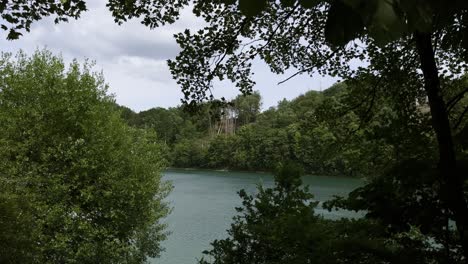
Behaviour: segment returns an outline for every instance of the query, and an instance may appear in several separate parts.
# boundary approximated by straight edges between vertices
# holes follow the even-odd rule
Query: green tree
[[[138,126],[144,128],[149,128],[155,130],[158,135],[164,142],[170,144],[174,143],[176,136],[180,129],[182,125],[183,121],[182,117],[178,114],[176,110],[172,109],[156,108],[151,109],[138,113]]]
[[[161,179],[161,170],[164,165],[161,155],[161,148],[153,133],[131,128],[124,124],[115,108],[113,98],[106,95],[107,88],[101,75],[93,73],[90,64],[79,65],[76,61],[65,67],[61,58],[53,56],[50,52],[43,50],[35,53],[30,57],[21,52],[14,57],[9,54],[2,54],[0,61],[0,124],[0,174],[1,190],[2,204],[13,204],[9,218],[1,218],[2,225],[15,227],[10,232],[19,232],[21,240],[24,230],[18,229],[26,223],[16,222],[15,215],[25,215],[25,221],[33,223],[28,237],[33,249],[32,263],[143,263],[150,257],[157,257],[162,250],[160,244],[166,235],[162,219],[168,214],[169,208],[163,200],[171,186]],[[23,197],[25,206],[15,206],[15,197]],[[11,254],[2,250],[0,259],[5,259],[4,254]],[[22,259],[9,259],[15,264]],[[8,239],[8,235],[2,234],[1,239]],[[26,250],[19,245],[18,252]]]
[[[239,192],[242,201],[242,207],[235,208],[239,215],[234,217],[234,221],[228,231],[228,238],[221,240],[215,240],[212,244],[212,249],[205,251],[206,258],[202,259],[199,263],[204,264],[242,264],[246,263],[257,264],[269,263],[273,264],[288,263],[298,264],[305,263],[427,263],[429,259],[413,248],[406,248],[399,246],[387,245],[382,227],[377,223],[359,220],[346,220],[332,221],[326,220],[314,213],[317,203],[312,200],[313,196],[308,192],[308,187],[301,186],[301,168],[293,163],[287,162],[277,168],[275,175],[275,186],[271,188],[258,187],[258,194],[250,195],[243,190]]]
[[[229,168],[246,169],[243,166],[245,160],[233,160],[234,153],[238,146],[236,141],[239,137],[232,135],[220,135],[215,137],[209,141],[209,146],[207,150],[206,158],[208,162],[208,166],[212,168]]]
[[[36,224],[31,214],[30,203],[26,195],[21,197],[15,194],[10,190],[11,186],[2,185],[2,190],[0,194],[0,262],[9,264],[20,263],[33,263],[38,251],[35,247],[34,242],[31,238],[36,236],[35,231]]]
[[[237,126],[245,125],[256,121],[256,116],[260,113],[261,105],[261,97],[259,92],[255,92],[249,95],[240,95],[235,98],[232,103],[234,110],[236,112],[238,123],[237,121]]]
[[[171,159],[173,166],[181,168],[197,168],[204,167],[206,163],[208,163],[206,156],[206,148],[203,144],[203,140],[196,139],[190,138],[191,139],[186,138],[182,138],[174,145],[171,153],[172,157]]]
[[[134,111],[127,107],[116,104],[115,105],[116,109],[121,112],[121,116],[124,121],[129,125],[132,126],[137,126],[137,125],[139,121],[138,116],[138,114],[134,112]]]

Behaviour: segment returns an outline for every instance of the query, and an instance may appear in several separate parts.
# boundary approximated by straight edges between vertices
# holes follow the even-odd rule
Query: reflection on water
[[[172,233],[163,244],[166,250],[159,259],[155,259],[152,263],[165,264],[194,264],[202,256],[201,252],[209,248],[209,243],[215,239],[221,239],[225,237],[235,211],[234,208],[241,205],[241,201],[237,194],[240,189],[244,189],[249,193],[255,193],[258,183],[267,187],[273,185],[273,177],[268,174],[192,170],[172,170],[165,173],[165,178],[173,182],[174,188],[168,199],[174,209],[171,215],[167,218],[168,228]],[[326,201],[334,195],[345,195],[361,184],[362,180],[339,177],[305,176],[304,183],[310,186],[310,190],[318,201]],[[331,212],[318,208],[316,212],[330,218],[340,218],[351,214],[345,211]]]

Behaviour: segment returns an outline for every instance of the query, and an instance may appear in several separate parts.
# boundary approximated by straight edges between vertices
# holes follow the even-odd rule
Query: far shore
[[[185,167],[168,167],[164,170],[171,171],[197,171],[218,172],[223,172],[244,173],[254,173],[272,175],[274,174],[270,171],[264,171],[250,170],[246,170],[226,169],[228,168],[221,169],[207,168]],[[341,177],[359,179],[365,179],[365,177],[353,176],[349,176],[334,174],[315,174],[307,173],[303,175],[306,176],[310,176],[331,177]]]

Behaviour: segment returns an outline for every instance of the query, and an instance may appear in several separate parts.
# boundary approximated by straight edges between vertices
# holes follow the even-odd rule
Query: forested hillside
[[[396,107],[402,101],[381,98],[376,95],[373,103],[358,101],[356,94],[368,93],[370,88],[342,83],[338,83],[322,92],[310,91],[290,101],[282,100],[276,106],[261,112],[261,96],[258,92],[245,96],[240,95],[224,106],[218,102],[205,103],[196,111],[188,111],[182,107],[168,108],[155,108],[138,113],[121,106],[123,118],[131,125],[155,130],[167,148],[167,157],[172,167],[181,167],[262,171],[267,171],[275,167],[278,162],[292,160],[302,165],[307,173],[324,175],[371,176],[377,172],[386,170],[400,161],[411,157],[411,153],[418,153],[426,159],[433,157],[435,149],[431,148],[434,138],[430,131],[427,106],[415,101],[408,105],[416,110],[409,116]]]

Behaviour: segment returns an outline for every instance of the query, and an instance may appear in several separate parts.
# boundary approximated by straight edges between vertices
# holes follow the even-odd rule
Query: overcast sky
[[[67,62],[76,57],[80,62],[86,58],[96,61],[96,71],[103,71],[106,81],[110,87],[110,92],[115,95],[117,103],[127,106],[136,111],[145,110],[154,107],[169,107],[179,105],[182,94],[180,89],[172,78],[166,63],[166,59],[172,59],[178,54],[179,48],[172,35],[187,28],[194,29],[201,27],[203,22],[195,17],[189,10],[184,11],[181,18],[176,24],[150,30],[136,20],[128,22],[120,26],[115,24],[111,15],[105,6],[106,0],[88,1],[88,10],[79,20],[55,25],[51,19],[47,19],[34,23],[31,32],[26,34],[18,40],[12,41],[5,41],[6,33],[1,30],[0,46],[2,51],[15,52],[22,49],[31,54],[35,49],[46,47],[54,52],[63,56]],[[283,98],[291,99],[310,90],[325,89],[335,82],[334,78],[317,76],[299,76],[281,85],[276,84],[287,76],[279,76],[270,72],[267,66],[262,63],[254,63],[255,80],[257,84],[255,90],[259,90],[262,96],[264,109],[274,105]],[[229,83],[224,82],[215,87],[214,95],[218,97],[234,98],[239,92]]]

